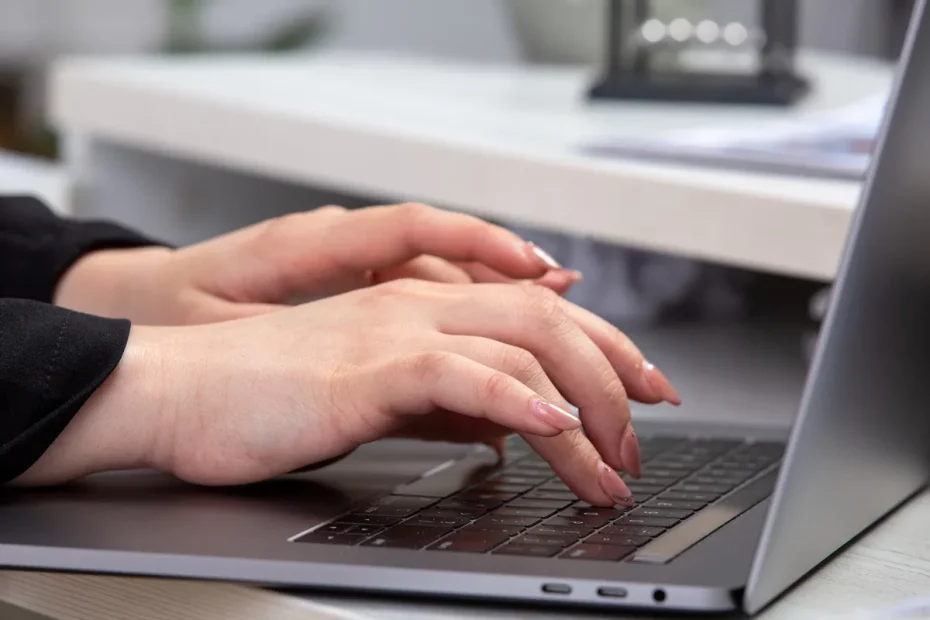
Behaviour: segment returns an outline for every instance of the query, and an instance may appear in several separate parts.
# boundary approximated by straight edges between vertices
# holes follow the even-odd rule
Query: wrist
[[[98,472],[156,467],[158,440],[163,435],[162,418],[164,394],[162,388],[165,383],[163,357],[159,343],[163,339],[165,328],[145,328],[133,327],[123,355],[115,369],[85,403],[55,441],[32,467],[15,481],[15,485],[30,486],[59,484]]]
[[[153,295],[162,291],[173,250],[159,247],[147,247],[134,249],[100,250],[83,256],[70,267],[60,279],[54,295],[54,304],[85,313],[114,318],[127,318],[136,323],[150,324],[162,322],[157,315],[158,304]]]

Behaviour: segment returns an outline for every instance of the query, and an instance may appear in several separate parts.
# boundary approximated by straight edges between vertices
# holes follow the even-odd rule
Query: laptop
[[[0,493],[0,563],[7,567],[232,580],[273,587],[321,588],[365,592],[620,608],[632,607],[695,612],[738,610],[755,613],[924,486],[930,471],[930,351],[930,14],[921,0],[915,12],[874,159],[853,224],[832,301],[792,429],[765,434],[736,426],[687,429],[658,422],[639,421],[644,469],[642,478],[628,481],[638,503],[627,510],[597,508],[578,501],[545,463],[516,438],[502,463],[487,451],[416,443],[375,443],[333,467],[236,489],[198,489],[152,472],[124,472],[95,476],[63,488]]]

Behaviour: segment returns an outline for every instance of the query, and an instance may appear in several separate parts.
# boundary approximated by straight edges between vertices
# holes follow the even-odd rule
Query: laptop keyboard
[[[592,506],[579,500],[540,457],[528,451],[476,483],[463,485],[459,477],[431,476],[357,508],[295,538],[294,542],[420,550],[433,553],[454,552],[584,560],[665,563],[771,494],[784,447],[781,443],[685,438],[657,436],[640,438],[644,475],[638,480],[622,474],[637,503],[631,508],[606,508]]]

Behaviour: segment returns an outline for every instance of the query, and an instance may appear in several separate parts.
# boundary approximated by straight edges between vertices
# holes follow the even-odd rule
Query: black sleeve
[[[35,463],[63,430],[90,396],[106,379],[121,359],[129,335],[130,323],[125,320],[99,318],[42,303],[51,301],[59,277],[82,255],[98,249],[134,247],[155,244],[143,237],[120,227],[102,222],[74,222],[60,219],[34,198],[0,198],[0,484],[15,478]]]
[[[33,197],[0,197],[0,297],[29,299],[51,303],[57,282],[67,269],[81,256],[98,249],[128,248],[160,244],[134,232],[111,223],[96,221],[72,221],[59,218]]]
[[[0,484],[10,481],[24,472],[41,457],[95,390],[103,383],[119,362],[127,342],[130,326],[129,321],[96,317],[29,300],[0,299]]]

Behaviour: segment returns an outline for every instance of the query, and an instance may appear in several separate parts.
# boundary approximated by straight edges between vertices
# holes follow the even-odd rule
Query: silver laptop
[[[506,462],[497,464],[488,452],[421,444],[374,443],[341,463],[319,471],[236,489],[198,489],[153,473],[127,472],[96,476],[65,488],[0,493],[0,564],[11,567],[234,580],[275,587],[307,587],[413,595],[710,612],[735,609],[756,612],[925,485],[930,469],[930,208],[930,15],[922,0],[915,12],[875,160],[857,213],[828,316],[793,429],[764,436],[732,427],[691,429],[639,422],[645,475],[629,482],[639,504],[626,512],[580,504],[543,461],[515,439]]]

